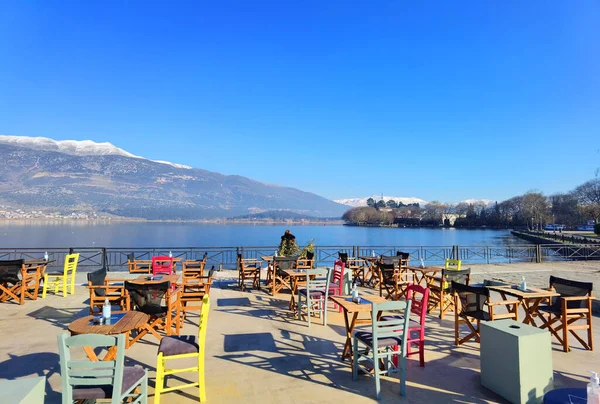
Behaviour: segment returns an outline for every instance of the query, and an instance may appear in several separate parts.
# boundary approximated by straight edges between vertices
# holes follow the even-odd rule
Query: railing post
[[[536,244],[536,263],[541,263],[542,261],[542,253],[541,244]]]
[[[107,262],[107,252],[105,247],[104,247],[101,249],[102,253],[102,259],[101,261],[103,269],[108,267]]]

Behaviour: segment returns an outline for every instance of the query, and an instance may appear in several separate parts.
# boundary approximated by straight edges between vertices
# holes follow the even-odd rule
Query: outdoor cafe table
[[[296,311],[296,300],[295,296],[297,292],[299,283],[306,280],[306,270],[300,269],[290,269],[286,270],[282,270],[290,277],[291,283],[287,285],[291,292],[291,297],[289,305],[289,310]]]
[[[179,275],[158,275],[154,277],[147,275],[141,275],[133,280],[133,282],[141,284],[156,284],[168,281],[172,284],[177,284],[179,277]]]
[[[525,312],[525,316],[524,323],[538,327],[534,319],[534,317],[543,315],[539,311],[539,304],[548,299],[560,296],[560,294],[554,291],[536,288],[527,288],[526,292],[511,286],[487,286],[487,288],[500,294],[503,300],[507,300],[507,295],[515,297],[519,300]]]
[[[111,335],[126,334],[126,348],[128,349],[133,343],[129,338],[129,334],[132,330],[142,328],[146,325],[149,319],[148,315],[138,311],[128,311],[126,312],[113,312],[112,315],[123,314],[125,315],[114,324],[100,325],[96,325],[91,322],[96,315],[90,315],[76,320],[69,324],[68,329],[72,335],[91,334]],[[102,360],[105,361],[114,360],[116,357],[117,346],[109,347],[108,351]],[[99,359],[92,347],[83,347],[86,354],[91,361],[97,362]]]
[[[415,280],[417,284],[426,283],[426,276],[433,276],[441,273],[444,268],[432,266],[424,267],[424,268],[413,266],[408,266],[408,269],[412,271],[415,275]]]
[[[352,359],[352,334],[356,325],[365,324],[370,324],[372,320],[371,316],[372,308],[372,304],[366,303],[358,304],[348,300],[350,296],[330,296],[330,299],[344,309],[344,317],[346,332],[346,339],[341,358],[343,361],[347,358]],[[362,295],[361,299],[366,300],[372,303],[379,304],[386,302],[385,298],[375,295]],[[359,319],[358,316],[361,313],[369,313],[369,319],[365,318]],[[351,321],[349,318],[350,314],[352,317]]]

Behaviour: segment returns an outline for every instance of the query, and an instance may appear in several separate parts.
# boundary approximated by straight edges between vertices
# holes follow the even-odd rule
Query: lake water
[[[313,237],[317,246],[443,246],[524,245],[528,243],[511,235],[509,230],[422,229],[359,227],[336,225],[250,225],[144,222],[118,222],[114,223],[79,221],[51,223],[43,222],[5,222],[0,222],[0,248],[20,247],[47,248],[82,247],[216,247],[239,246],[271,246],[279,244],[280,238],[286,229],[290,229],[295,236],[299,245],[304,245]]]

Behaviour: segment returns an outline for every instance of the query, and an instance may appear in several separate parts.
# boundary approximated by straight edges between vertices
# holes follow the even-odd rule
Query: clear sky
[[[535,188],[548,194],[568,190],[593,177],[600,160],[600,1],[557,1],[322,1],[130,1],[4,0],[0,2],[0,133],[5,134],[110,142],[134,154],[298,188],[331,198],[356,197],[380,194],[452,201],[473,198],[502,200]]]

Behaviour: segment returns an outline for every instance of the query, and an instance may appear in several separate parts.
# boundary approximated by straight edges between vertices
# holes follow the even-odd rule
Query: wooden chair
[[[298,257],[273,257],[273,277],[271,283],[272,294],[276,295],[282,288],[287,287],[291,290],[291,280],[289,276],[283,271],[296,268]]]
[[[542,305],[538,306],[538,310],[544,313],[541,317],[543,323],[540,328],[549,330],[557,339],[562,346],[564,352],[570,351],[569,334],[576,338],[585,350],[593,350],[592,309],[593,296],[592,295],[593,283],[589,282],[581,282],[550,276],[550,287],[560,294],[560,297],[552,298],[548,305]],[[585,330],[587,334],[587,342],[577,332],[577,330]]]
[[[446,259],[445,262],[445,269],[450,270],[461,270],[462,262],[461,260],[450,259]]]
[[[195,274],[194,276],[186,276],[184,272],[182,277],[181,300],[181,309],[183,313],[183,318],[187,317],[186,316],[188,310],[202,310],[201,302],[203,301],[204,296],[209,295],[213,280],[214,265],[208,273],[208,276],[199,276]],[[195,302],[200,303],[200,304],[187,304]]]
[[[352,270],[352,277],[353,281],[360,280],[361,286],[365,286],[365,271],[366,265],[363,259],[351,257],[349,257],[347,253],[338,252],[339,260],[343,262],[346,270]]]
[[[439,318],[443,319],[445,313],[454,310],[454,297],[452,292],[451,283],[453,281],[466,285],[468,285],[470,280],[470,275],[471,269],[461,270],[449,270],[443,269],[440,278],[433,275],[424,275],[430,292],[428,307],[428,313],[437,308],[440,311]]]
[[[63,297],[66,297],[69,289],[71,294],[74,294],[75,279],[77,266],[80,253],[67,254],[65,257],[64,267],[62,272],[54,272],[50,273],[46,272],[44,275],[44,283],[43,287],[42,298],[46,297],[48,287],[54,287],[54,294],[57,294],[62,287]]]
[[[345,267],[344,263],[340,260],[336,260],[334,264],[333,272],[333,276],[331,281],[329,285],[329,296],[342,296],[344,292],[343,288],[344,286],[344,277]],[[335,303],[334,304],[334,308],[338,309],[340,313],[343,312],[343,308]]]
[[[167,336],[171,336],[174,328],[177,335],[180,333],[181,321],[181,305],[180,298],[181,288],[172,289],[169,281],[151,284],[130,282],[125,281],[124,285],[129,297],[129,310],[137,310],[149,315],[149,320],[130,343],[130,345],[136,342],[149,332],[161,341],[162,337],[158,332],[160,330],[164,331]],[[165,304],[162,303],[164,299]]]
[[[102,308],[106,299],[108,299],[111,305],[115,305],[119,306],[120,310],[124,311],[128,309],[129,305],[128,299],[129,297],[125,290],[122,279],[111,279],[107,278],[107,268],[104,267],[98,270],[87,274],[88,286],[90,297],[90,307],[89,311],[90,315],[95,313],[95,308],[97,308],[99,312],[102,312]]]
[[[127,254],[128,260],[127,262],[128,264],[129,273],[150,274],[152,269],[152,260],[140,260],[136,259],[134,253],[129,253],[131,254]]]
[[[47,265],[47,263],[43,263],[31,264],[24,264],[22,268],[22,278],[24,299],[28,298],[32,300],[37,300],[39,293],[39,289],[41,284],[41,280],[43,279]]]
[[[153,256],[152,259],[152,276],[163,275],[172,275],[176,273],[174,265],[174,261],[173,257],[165,256]]]
[[[500,319],[511,319],[518,320],[518,309],[520,304],[519,300],[505,300],[494,302],[490,301],[490,290],[486,287],[481,287],[471,286],[452,281],[451,288],[454,294],[455,332],[455,344],[460,345],[474,338],[476,343],[480,343],[480,321],[492,321]],[[469,329],[469,334],[460,339],[460,328],[461,324],[466,324]],[[499,313],[495,310],[497,306],[503,306],[507,309],[507,313]]]
[[[207,260],[207,253],[205,253],[202,260],[186,260],[182,262],[182,272],[187,272],[190,277],[195,271],[200,277],[204,277],[204,270]]]
[[[317,268],[315,269],[306,269],[307,279],[305,287],[298,289],[298,293],[297,315],[299,320],[303,310],[305,308],[308,326],[309,328],[311,324],[311,315],[314,313],[322,313],[323,317],[323,325],[327,325],[327,306],[329,294],[329,290],[331,270],[330,268]],[[306,301],[305,305],[302,303],[303,297]]]
[[[166,337],[161,340],[158,350],[158,354],[156,370],[156,382],[154,404],[160,404],[160,395],[171,391],[180,390],[185,388],[198,387],[199,391],[199,402],[206,402],[205,375],[205,352],[207,325],[210,308],[210,300],[207,294],[202,301],[202,306],[199,323],[198,336],[192,336]],[[168,376],[183,372],[198,372],[198,382],[189,383],[170,387],[165,387],[165,379]],[[197,358],[197,366],[174,369],[172,368],[166,369],[166,360],[188,359],[186,358]]]
[[[400,392],[401,396],[406,396],[406,373],[407,339],[409,325],[411,301],[390,301],[379,304],[372,303],[372,324],[371,331],[354,331],[353,336],[353,380],[358,380],[358,370],[369,376],[374,377],[377,400],[381,399],[380,377],[385,374],[400,373]],[[392,313],[396,312],[399,316],[387,320],[379,314],[384,311]],[[359,348],[359,342],[365,347],[361,351]],[[395,362],[394,357],[398,358]]]
[[[116,336],[95,334],[87,334],[72,336],[65,334],[58,334],[58,342],[62,383],[62,404],[71,404],[75,401],[80,402],[94,402],[101,399],[107,399],[113,404],[124,402],[137,403],[147,403],[148,398],[147,383],[147,370],[140,367],[124,366],[124,354],[126,342],[124,333]],[[115,360],[95,362],[71,359],[71,348],[79,348],[88,347],[92,349],[99,347],[107,348],[117,346]]]
[[[238,285],[243,292],[246,288],[245,283],[248,280],[252,282],[252,287],[260,290],[260,279],[262,267],[262,262],[258,260],[254,259],[243,259],[242,254],[238,254],[237,262],[238,266]]]
[[[406,295],[406,289],[411,283],[411,281],[406,279],[403,273],[398,270],[394,264],[385,264],[380,261],[377,265],[380,278],[379,282],[380,292],[380,296],[384,297],[391,300],[398,300]]]
[[[4,302],[13,299],[23,306],[25,295],[23,290],[24,288],[24,284],[20,275],[22,271],[24,260],[20,259],[18,260],[6,260],[0,261],[0,302]]]
[[[309,269],[314,267],[314,253],[309,251],[308,251],[305,258],[299,258],[297,262],[297,268],[300,269]]]

